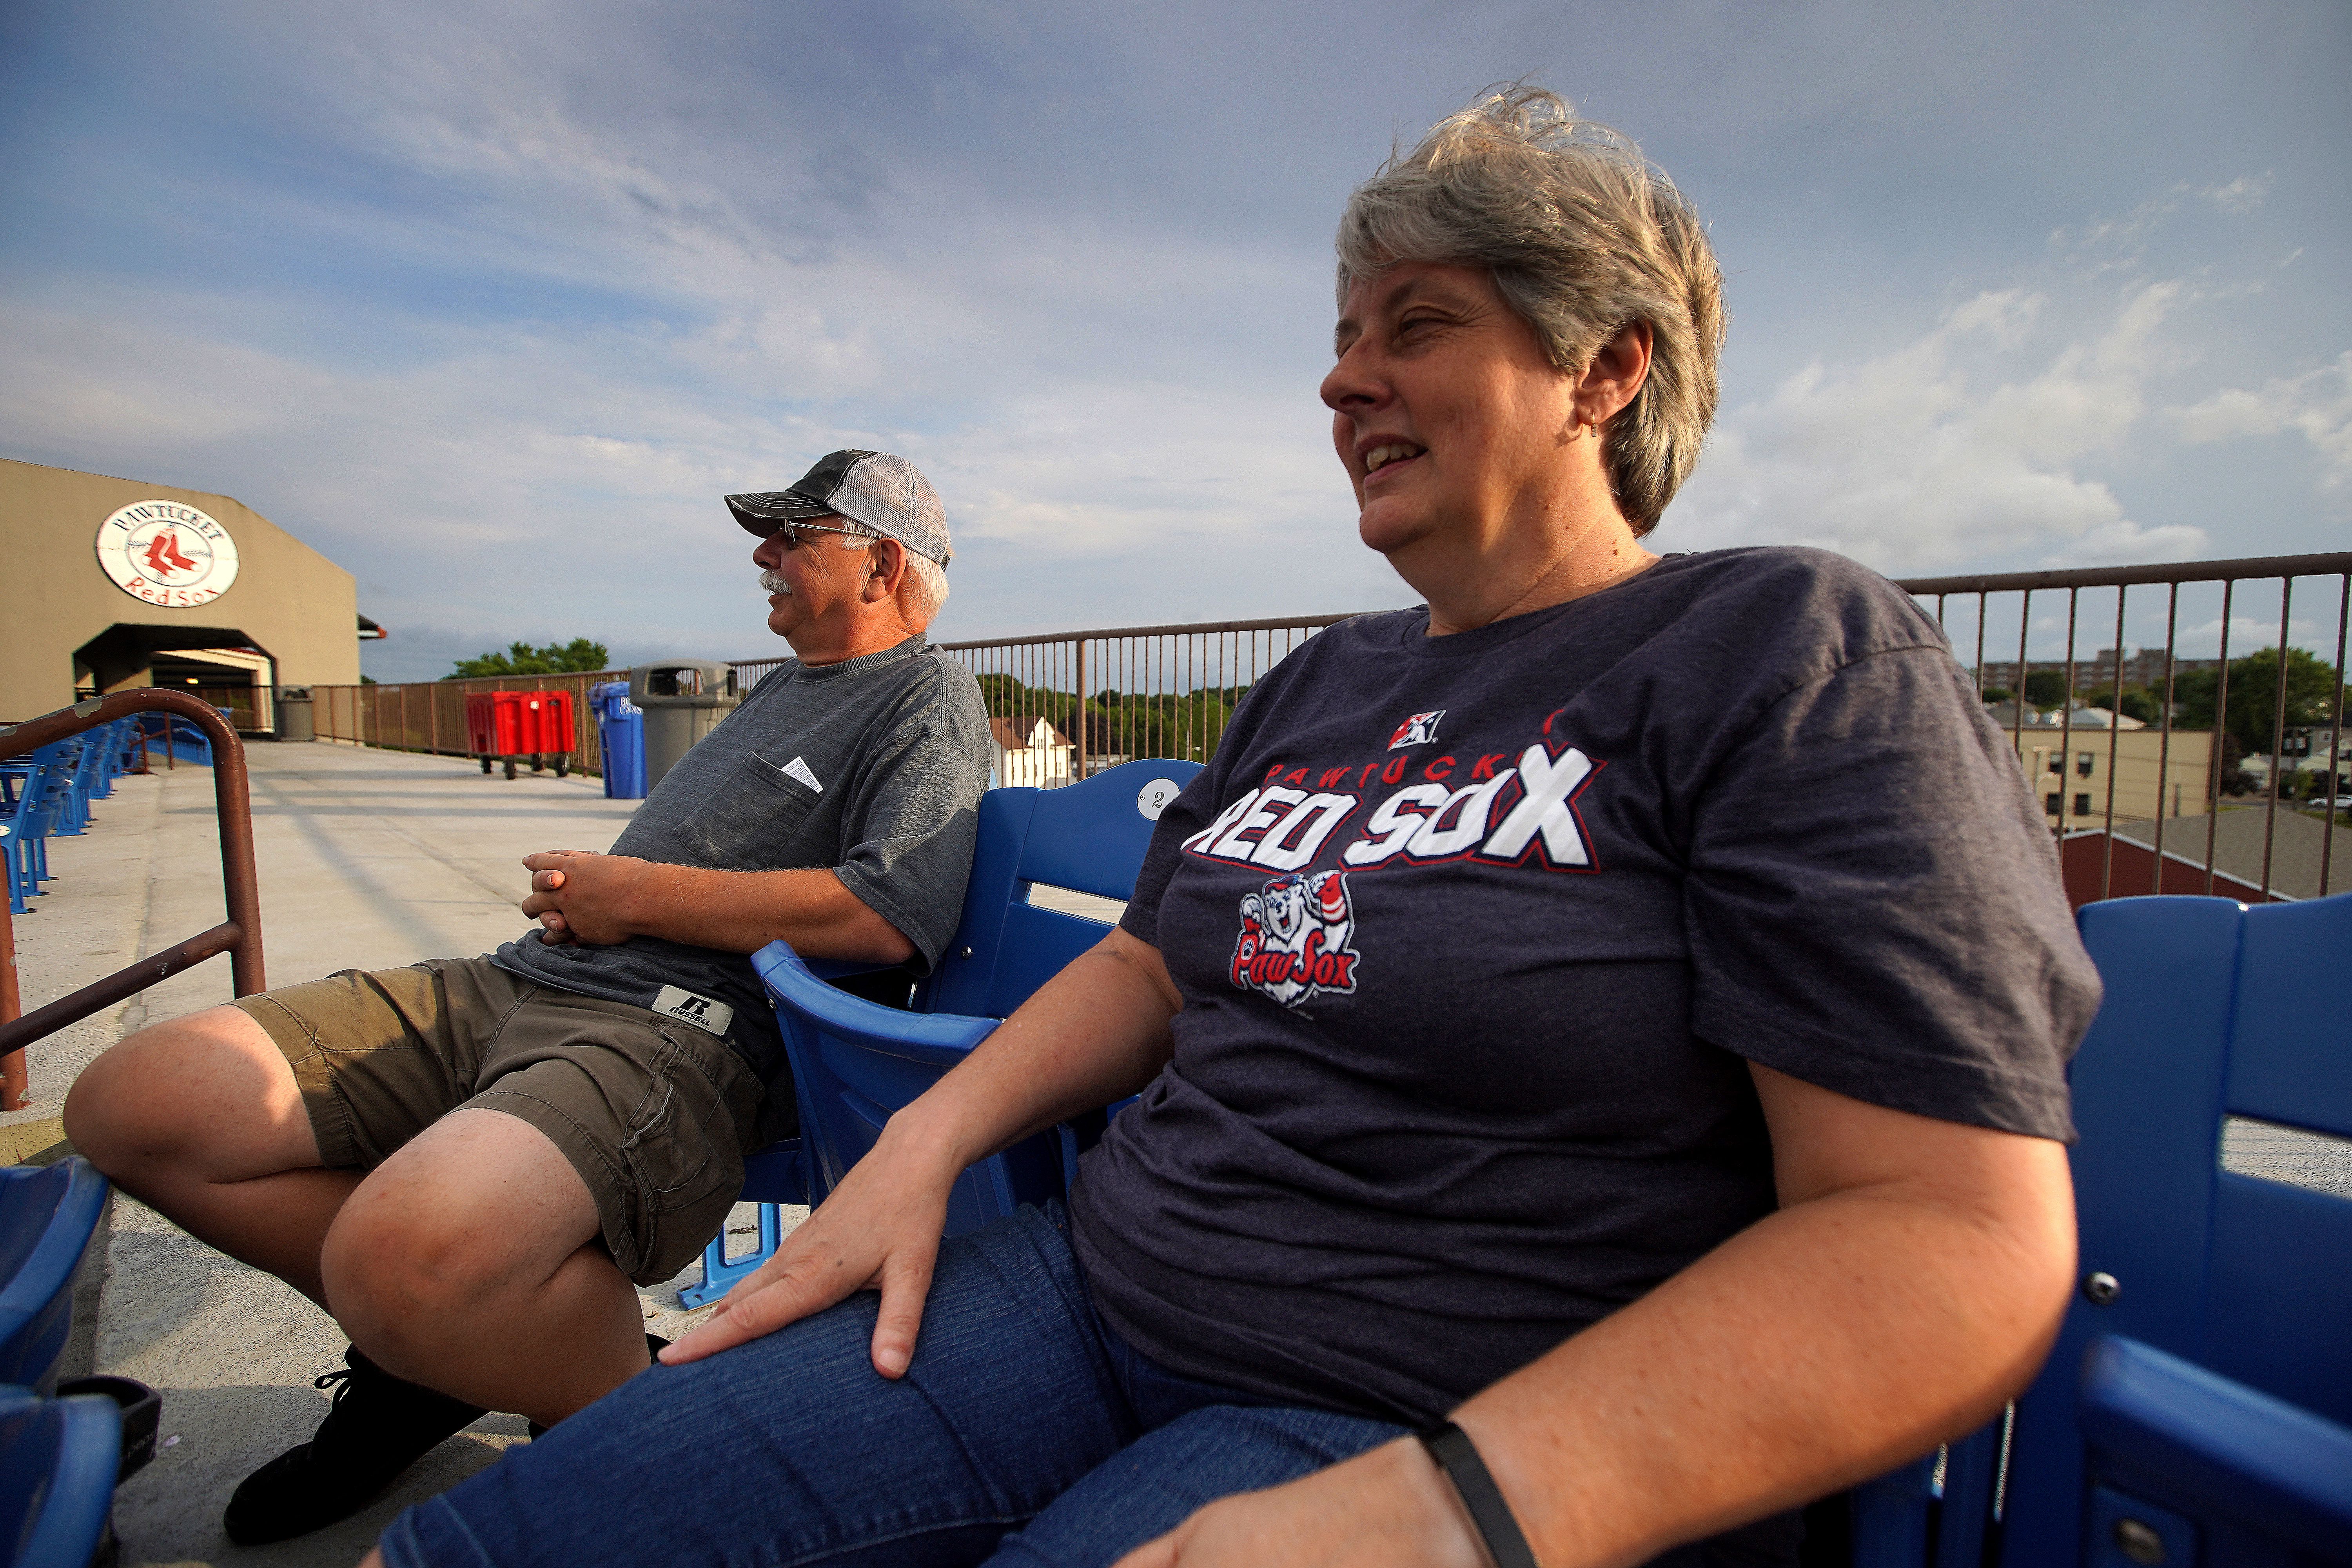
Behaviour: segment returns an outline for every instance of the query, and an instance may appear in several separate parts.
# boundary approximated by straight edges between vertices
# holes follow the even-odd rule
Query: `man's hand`
[[[1256,1568],[1271,1563],[1288,1568],[1489,1568],[1486,1556],[1453,1488],[1417,1440],[1407,1436],[1284,1486],[1224,1498],[1194,1512],[1180,1527],[1122,1557],[1114,1568]]]
[[[524,858],[522,863],[531,874],[532,895],[520,906],[523,914],[540,920],[548,942],[611,945],[641,932],[634,921],[650,882],[669,868],[642,859],[582,851],[547,851]]]
[[[533,881],[521,910],[541,922],[547,942],[610,945],[639,935],[749,955],[775,939],[786,941],[803,957],[887,964],[904,963],[919,952],[904,934],[864,901],[831,868],[789,868],[753,872],[721,870],[583,851],[546,851],[523,858]]]
[[[944,1226],[948,1197],[959,1172],[933,1142],[901,1134],[902,1119],[894,1118],[873,1150],[848,1172],[841,1184],[783,1241],[775,1256],[731,1289],[709,1320],[660,1354],[667,1365],[694,1361],[758,1337],[830,1307],[860,1289],[878,1289],[882,1302],[870,1352],[874,1367],[887,1379],[903,1376],[911,1359]]]

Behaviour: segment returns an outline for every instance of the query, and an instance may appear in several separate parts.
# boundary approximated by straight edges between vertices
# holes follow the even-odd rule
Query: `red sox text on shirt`
[[[1391,786],[1337,855],[1339,866],[1359,870],[1394,862],[1414,866],[1462,858],[1582,873],[1597,869],[1574,803],[1602,766],[1577,748],[1539,739],[1517,753],[1398,756],[1347,767],[1271,765],[1259,786],[1229,804],[1210,826],[1184,841],[1183,850],[1203,858],[1286,873],[1308,866],[1381,785]]]

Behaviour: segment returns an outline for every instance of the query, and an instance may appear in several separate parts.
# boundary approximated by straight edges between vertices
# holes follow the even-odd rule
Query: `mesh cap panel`
[[[952,555],[943,505],[916,466],[895,455],[877,453],[852,463],[830,499],[835,510],[876,530],[943,565]]]
[[[929,483],[912,463],[894,454],[846,449],[826,455],[799,481],[786,490],[730,495],[724,500],[746,530],[763,536],[774,521],[838,513],[944,566],[952,555],[944,508]]]

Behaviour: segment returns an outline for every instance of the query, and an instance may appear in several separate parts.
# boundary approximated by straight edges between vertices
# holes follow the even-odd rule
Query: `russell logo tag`
[[[1412,714],[1393,732],[1388,745],[1390,751],[1434,742],[1437,738],[1438,724],[1444,715],[1444,709]]]
[[[730,1005],[672,985],[664,985],[658,993],[651,1009],[656,1013],[674,1018],[723,1038],[732,1019],[733,1010]]]

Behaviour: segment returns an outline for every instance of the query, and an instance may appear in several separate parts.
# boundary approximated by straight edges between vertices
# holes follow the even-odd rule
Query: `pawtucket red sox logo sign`
[[[1356,990],[1355,969],[1361,956],[1351,945],[1354,920],[1343,872],[1328,870],[1310,875],[1294,874],[1272,879],[1260,891],[1245,895],[1241,903],[1241,929],[1232,963],[1232,982],[1238,987],[1255,990],[1287,1006],[1297,1006],[1319,994],[1349,994]]]
[[[238,568],[238,551],[226,530],[205,512],[179,503],[152,499],[122,508],[105,520],[97,531],[96,550],[102,570],[126,593],[154,605],[174,607],[203,605],[219,598],[235,582]]]

